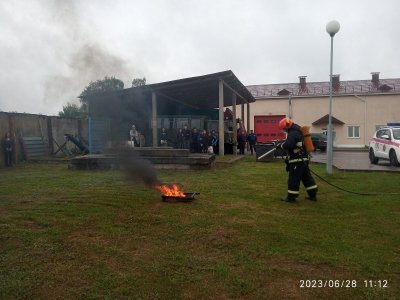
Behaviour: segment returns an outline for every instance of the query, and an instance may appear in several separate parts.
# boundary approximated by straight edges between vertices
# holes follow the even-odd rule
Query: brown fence
[[[0,136],[2,140],[8,131],[14,140],[15,144],[15,148],[13,154],[14,163],[26,160],[39,156],[61,156],[72,152],[77,148],[74,144],[66,140],[64,134],[70,134],[80,139],[84,142],[87,141],[88,133],[87,121],[83,120],[68,118],[62,118],[54,116],[48,116],[32,114],[0,112]],[[4,165],[4,154],[2,149],[0,156],[0,166]]]

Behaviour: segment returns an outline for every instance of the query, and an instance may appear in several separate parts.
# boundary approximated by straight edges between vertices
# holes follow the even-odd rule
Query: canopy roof
[[[122,98],[130,98],[130,96],[139,95],[144,96],[150,101],[152,92],[156,92],[158,98],[163,97],[181,104],[196,108],[219,108],[219,83],[221,80],[224,84],[224,107],[232,105],[232,94],[236,93],[236,104],[242,104],[256,102],[253,96],[249,91],[239,80],[231,70],[222,72],[170,81],[129,88],[117,91],[95,94],[84,97],[84,99],[95,103],[96,99],[102,99],[115,97]]]
[[[326,115],[317,120],[312,123],[312,125],[324,125],[329,123],[329,114],[326,114]],[[332,124],[336,124],[341,125],[345,124],[345,123],[338,119],[332,116],[331,119]]]

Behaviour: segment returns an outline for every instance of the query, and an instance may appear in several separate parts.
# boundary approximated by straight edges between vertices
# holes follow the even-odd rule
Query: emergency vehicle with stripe
[[[369,146],[369,159],[372,164],[377,164],[381,160],[389,160],[392,166],[400,166],[400,123],[388,123],[388,126],[385,126],[376,131],[373,137],[370,141]]]

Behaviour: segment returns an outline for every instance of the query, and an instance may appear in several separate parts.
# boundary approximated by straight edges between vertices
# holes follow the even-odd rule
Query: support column
[[[20,144],[17,140],[17,137],[15,132],[14,121],[14,114],[10,113],[7,113],[8,119],[8,132],[10,133],[10,137],[14,140],[14,146],[12,160],[13,158],[13,162],[15,165],[18,161],[19,153],[20,152],[22,152],[22,149],[19,151],[18,150]]]
[[[247,130],[249,133],[250,129],[250,105],[251,104],[247,103]]]
[[[247,117],[246,124],[247,134],[249,134],[250,130],[250,105],[251,104],[247,103]],[[246,142],[247,151],[250,151],[250,147],[249,143]]]
[[[54,146],[53,135],[52,122],[52,118],[50,117],[46,117],[47,127],[47,132],[49,147],[49,151],[52,156],[54,153]],[[80,129],[80,124],[81,120],[79,119],[77,119],[78,129],[78,133],[79,137],[81,136]]]
[[[232,104],[233,122],[233,129],[232,127],[233,133],[233,155],[237,155],[237,138],[236,121],[237,117],[236,102],[236,94],[234,93],[232,93]]]
[[[155,92],[152,92],[152,134],[153,138],[152,141],[152,145],[153,147],[157,147],[158,145],[158,139],[157,120],[157,96]]]
[[[244,125],[244,114],[245,116],[244,109],[244,103],[242,103],[241,106],[241,119]]]
[[[222,81],[219,81],[219,154],[220,156],[224,156],[224,142],[225,144],[224,137],[224,113],[223,108],[224,110],[224,92],[223,90],[224,86]]]

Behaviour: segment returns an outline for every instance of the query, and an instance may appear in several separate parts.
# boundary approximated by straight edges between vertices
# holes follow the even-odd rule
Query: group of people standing
[[[174,142],[165,128],[162,128],[159,139],[159,146],[163,147],[170,146],[174,146],[179,149],[187,149],[194,153],[207,153],[211,154],[213,153],[218,154],[219,150],[219,138],[217,133],[213,129],[212,131],[202,130],[201,132],[196,128],[190,129],[185,125],[179,129]]]
[[[180,149],[188,149],[192,153],[206,153],[213,154],[211,153],[219,154],[219,138],[218,133],[214,130],[198,130],[197,128],[189,129],[187,125],[185,125],[179,129],[175,137],[171,136],[171,135],[164,126],[159,134],[158,145],[160,147],[174,147]],[[240,154],[244,155],[247,142],[252,156],[255,151],[255,146],[257,142],[257,136],[252,129],[248,136],[244,130],[238,130],[237,139],[237,143]],[[132,147],[145,147],[145,136],[137,129],[135,125],[132,125],[130,132],[130,143]]]
[[[176,143],[171,141],[170,135],[165,128],[162,128],[159,139],[159,146],[163,147],[170,146],[174,146],[179,149],[189,149],[193,153],[212,153],[219,154],[219,138],[218,133],[214,130],[202,130],[200,131],[196,128],[190,129],[185,125],[179,129],[176,138]],[[239,130],[237,138],[237,143],[240,154],[244,155],[245,152],[246,142],[248,142],[252,156],[255,151],[255,146],[257,142],[257,135],[252,131],[247,136],[245,130]]]
[[[246,132],[243,130],[239,130],[238,132],[237,139],[239,154],[244,155],[245,153],[246,143],[247,141],[250,149],[251,154],[252,156],[255,151],[255,146],[257,142],[257,135],[251,129],[250,134],[246,135]]]

